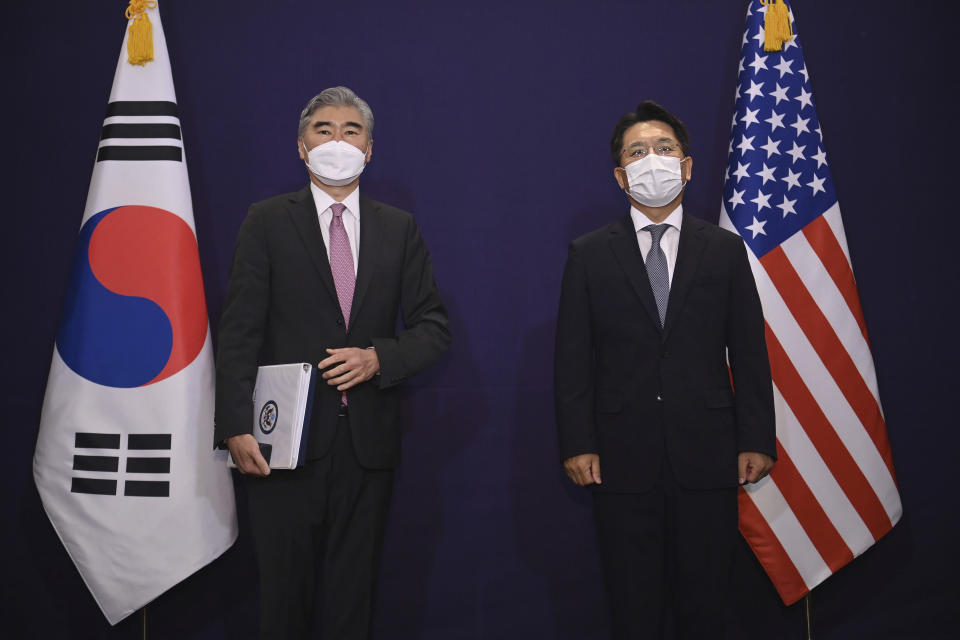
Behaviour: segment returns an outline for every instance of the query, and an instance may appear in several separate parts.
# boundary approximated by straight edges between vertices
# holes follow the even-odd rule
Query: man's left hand
[[[321,361],[317,366],[321,369],[332,368],[322,374],[328,385],[335,386],[340,391],[347,390],[370,379],[380,371],[379,360],[375,349],[351,348],[326,349],[330,356]]]
[[[741,452],[738,456],[738,462],[739,484],[752,483],[757,482],[768,475],[774,464],[774,460],[767,454],[756,452]]]

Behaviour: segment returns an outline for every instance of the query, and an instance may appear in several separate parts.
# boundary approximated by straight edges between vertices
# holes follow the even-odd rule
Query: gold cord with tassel
[[[154,59],[154,55],[152,25],[146,13],[147,9],[154,9],[157,5],[156,0],[131,0],[125,12],[127,19],[132,21],[129,27],[129,36],[127,42],[128,62],[137,65],[142,65]]]
[[[760,0],[761,4],[767,7],[765,18],[765,37],[764,48],[765,52],[782,51],[784,43],[788,41],[793,37],[792,28],[790,22],[789,10],[784,0]]]

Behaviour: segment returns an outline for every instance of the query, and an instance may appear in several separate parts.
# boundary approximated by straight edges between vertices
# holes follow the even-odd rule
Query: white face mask
[[[637,202],[652,207],[662,207],[674,200],[683,188],[684,184],[681,174],[681,159],[670,156],[660,156],[651,154],[626,166],[625,170],[629,187],[628,192]]]
[[[366,163],[366,154],[354,146],[344,141],[329,141],[310,149],[307,153],[308,158],[307,165],[311,172],[324,184],[330,186],[342,186],[350,183],[362,173]]]

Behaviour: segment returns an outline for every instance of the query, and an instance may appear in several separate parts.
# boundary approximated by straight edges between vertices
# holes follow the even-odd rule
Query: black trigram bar
[[[96,161],[153,161],[157,160],[182,162],[182,148],[174,146],[105,146],[99,148]]]
[[[125,483],[124,492],[124,496],[157,497],[169,497],[169,481],[149,481],[127,480]]]
[[[112,480],[72,477],[71,492],[76,493],[103,495],[115,495],[117,491],[117,480]]]
[[[73,459],[73,470],[78,471],[91,471],[114,472],[118,472],[119,457],[115,456],[103,456],[75,455]]]
[[[179,125],[166,123],[118,123],[103,125],[101,135],[101,140],[113,138],[168,138],[181,139],[181,130]]]
[[[171,434],[128,434],[128,449],[133,450],[169,450],[171,447]]]
[[[129,457],[126,463],[126,471],[130,473],[170,473],[170,458],[152,457]]]
[[[75,448],[116,449],[120,449],[120,434],[88,433],[79,432],[75,434]]]
[[[116,101],[108,103],[106,117],[119,116],[169,116],[178,117],[177,103],[166,101]]]

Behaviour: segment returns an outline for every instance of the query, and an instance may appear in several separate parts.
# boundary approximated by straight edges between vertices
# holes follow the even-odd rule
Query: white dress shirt
[[[650,232],[642,228],[652,224],[665,224],[670,225],[661,237],[660,246],[665,255],[668,269],[668,278],[671,286],[677,258],[680,233],[680,228],[682,224],[682,205],[678,205],[676,209],[661,223],[656,223],[649,219],[645,214],[634,207],[631,207],[630,214],[633,221],[637,237],[638,244],[645,262],[652,245],[652,236]]]
[[[346,208],[343,213],[342,218],[351,248],[354,272],[356,276],[358,265],[360,227],[359,186],[341,202]],[[321,231],[328,258],[330,249],[329,229],[333,216],[331,205],[336,202],[333,198],[311,181],[310,185],[312,194],[318,214]]]

